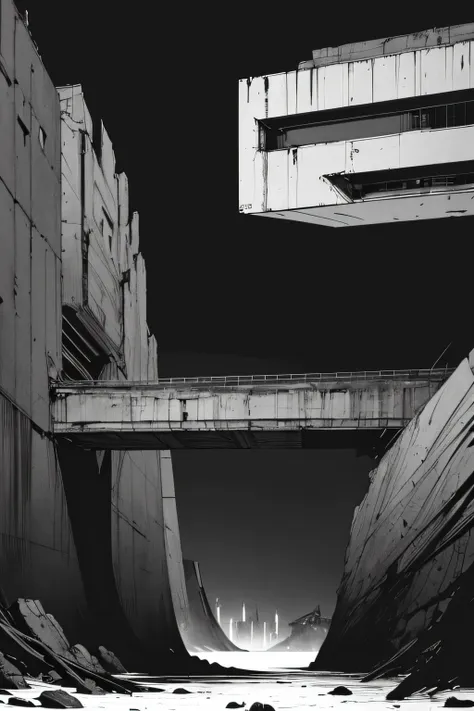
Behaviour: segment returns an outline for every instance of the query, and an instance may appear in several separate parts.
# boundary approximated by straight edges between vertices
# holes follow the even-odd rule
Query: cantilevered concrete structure
[[[396,37],[315,50],[311,59],[283,73],[241,79],[239,83],[239,162],[240,184],[239,209],[243,213],[336,227],[474,215],[474,55],[473,51],[474,23]]]
[[[442,369],[419,371],[389,371],[331,374],[318,374],[257,377],[221,379],[221,386],[204,379],[188,379],[183,383],[165,382],[147,383],[112,382],[57,384],[54,389],[54,433],[57,439],[92,449],[137,449],[318,447],[317,431],[336,430],[374,430],[397,429],[404,427],[444,382],[451,371]]]

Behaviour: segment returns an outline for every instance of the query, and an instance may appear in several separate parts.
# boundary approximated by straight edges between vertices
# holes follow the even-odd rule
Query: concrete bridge
[[[53,426],[56,439],[90,449],[126,449],[277,448],[315,448],[327,445],[327,438],[320,436],[324,432],[397,430],[405,426],[421,407],[426,403],[452,372],[446,369],[382,371],[293,375],[240,376],[205,378],[162,379],[155,382],[112,382],[108,381],[57,383],[53,386]]]

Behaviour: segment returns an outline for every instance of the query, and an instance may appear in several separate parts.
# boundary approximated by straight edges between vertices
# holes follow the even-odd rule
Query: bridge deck
[[[151,383],[115,382],[111,381],[58,383],[54,385],[53,404],[54,433],[57,438],[91,449],[128,449],[321,447],[329,438],[321,436],[322,432],[399,429],[405,426],[453,371],[443,370],[369,371],[349,373],[166,379]]]

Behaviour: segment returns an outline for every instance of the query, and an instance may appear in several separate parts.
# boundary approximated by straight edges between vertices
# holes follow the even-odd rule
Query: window
[[[474,124],[474,92],[470,90],[443,95],[417,97],[356,107],[347,107],[259,121],[260,149],[268,151],[293,148],[299,146],[396,134],[407,131],[440,129]],[[403,106],[408,107],[401,111]]]
[[[465,186],[474,184],[474,161],[415,167],[407,169],[397,169],[375,172],[352,174],[346,174],[344,178],[346,185],[341,184],[341,175],[327,176],[333,183],[338,184],[352,199],[362,199],[367,196],[375,196],[381,193],[411,191],[417,192],[422,191],[426,192],[436,188],[455,187],[461,188]]]
[[[18,115],[17,120],[17,121],[22,131],[24,144],[26,147],[26,140],[30,133],[29,129],[19,116]]]
[[[45,149],[45,145],[47,136],[46,133],[42,127],[40,125],[39,130],[39,142],[42,149],[43,150]]]
[[[112,250],[113,240],[114,224],[113,222],[104,208],[102,208],[103,217],[101,221],[101,232],[104,237],[108,242],[109,248],[111,252]]]

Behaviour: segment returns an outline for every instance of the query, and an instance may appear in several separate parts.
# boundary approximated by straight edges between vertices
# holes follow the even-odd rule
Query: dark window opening
[[[416,130],[428,130],[470,125],[474,125],[474,91],[468,91],[419,97],[355,107],[347,107],[259,121],[260,150],[269,151],[291,148],[299,146],[396,134]]]
[[[326,176],[332,183],[352,199],[357,200],[383,193],[411,191],[416,192],[428,192],[432,189],[447,187],[461,187],[474,184],[474,161],[466,161],[457,163],[422,166],[406,169],[399,169],[361,173]]]
[[[91,120],[92,118],[92,146],[100,165],[101,164],[102,154],[102,121],[92,112]]]
[[[19,116],[18,115],[17,120],[19,125],[22,131],[23,135],[24,144],[26,147],[26,140],[30,133],[29,129]]]
[[[43,151],[45,148],[45,146],[47,135],[43,128],[40,125],[39,130],[39,142],[42,149]]]
[[[113,240],[114,224],[112,220],[104,208],[102,208],[103,218],[101,221],[101,229],[102,233],[108,240],[109,248],[111,252],[112,250]]]
[[[79,320],[75,312],[71,307],[63,306],[62,333],[63,371],[64,377],[74,380],[80,379],[93,380],[97,379],[105,364],[109,362],[108,355],[104,353]]]

